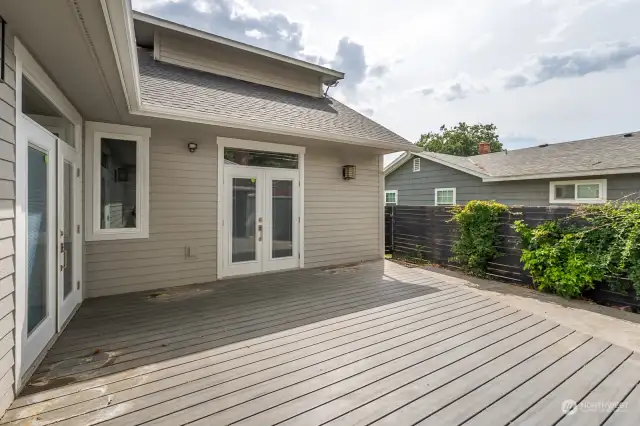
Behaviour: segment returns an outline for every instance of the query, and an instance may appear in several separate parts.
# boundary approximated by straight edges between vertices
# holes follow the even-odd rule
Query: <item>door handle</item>
[[[259,225],[258,226],[258,230],[260,234],[258,238],[258,241],[262,241],[263,235],[263,225],[261,224]]]

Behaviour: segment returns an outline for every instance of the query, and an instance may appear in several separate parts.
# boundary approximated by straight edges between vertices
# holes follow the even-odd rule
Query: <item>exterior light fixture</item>
[[[191,153],[195,152],[197,148],[197,144],[193,142],[189,142],[188,144],[188,148]]]
[[[351,180],[356,178],[356,166],[354,165],[346,165],[342,167],[343,179],[346,180]]]

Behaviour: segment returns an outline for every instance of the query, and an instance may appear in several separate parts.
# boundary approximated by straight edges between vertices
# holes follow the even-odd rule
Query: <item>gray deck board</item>
[[[585,418],[577,414],[563,417],[559,404],[569,396],[585,402],[607,399],[638,400],[639,356],[448,282],[445,277],[419,269],[410,269],[388,262],[373,262],[334,270],[311,269],[221,281],[213,283],[87,300],[49,353],[32,379],[1,420],[0,424],[58,425],[212,424],[285,425],[424,424],[505,424],[512,420],[529,424],[635,424],[628,413],[637,414],[637,402],[627,410]]]
[[[604,424],[606,426],[637,426],[640,418],[640,383],[630,392],[622,402],[622,406],[621,409],[615,411]]]

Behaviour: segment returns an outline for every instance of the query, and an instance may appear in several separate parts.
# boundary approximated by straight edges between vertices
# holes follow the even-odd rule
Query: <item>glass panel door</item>
[[[263,172],[252,168],[236,167],[225,167],[224,180],[224,190],[226,205],[223,221],[225,242],[223,251],[225,276],[261,272],[262,253],[261,251],[264,228],[263,208],[264,188]]]
[[[80,216],[77,196],[80,184],[78,170],[78,155],[73,148],[58,139],[58,230],[57,234],[58,272],[58,330],[65,323],[81,299],[79,284],[79,276],[81,257],[81,239],[78,230]]]
[[[23,116],[21,126],[24,130],[22,144],[26,145],[27,167],[26,201],[27,223],[26,261],[27,265],[26,280],[26,312],[23,329],[23,353],[22,372],[26,371],[45,347],[55,333],[56,319],[56,193],[55,176],[56,140],[54,136],[29,119]]]
[[[299,195],[298,170],[291,170],[274,169],[265,171],[265,222],[266,220],[263,271],[269,271],[283,269],[290,269],[299,266],[298,230],[299,216]]]

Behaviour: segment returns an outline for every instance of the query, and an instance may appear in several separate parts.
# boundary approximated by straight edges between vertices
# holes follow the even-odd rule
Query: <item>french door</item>
[[[223,270],[221,276],[252,274],[269,271],[295,268],[299,266],[299,174],[297,170],[225,165],[223,192],[223,259]]]
[[[58,138],[57,182],[57,209],[58,235],[57,252],[58,257],[57,284],[58,332],[71,314],[77,304],[81,302],[81,294],[79,280],[82,244],[81,236],[79,232],[80,214],[81,205],[77,196],[80,192],[79,159],[76,150]]]
[[[27,117],[21,116],[21,126],[27,148],[26,221],[26,316],[23,331],[23,372],[30,366],[69,317],[82,298],[78,283],[81,257],[81,242],[78,225],[80,220],[79,188],[79,159],[75,150],[53,134]]]

